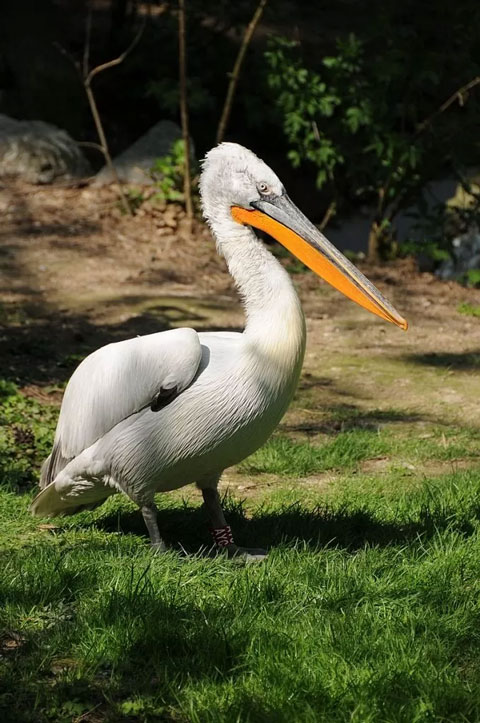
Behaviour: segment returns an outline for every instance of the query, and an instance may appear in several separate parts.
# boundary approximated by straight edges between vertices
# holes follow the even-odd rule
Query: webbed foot
[[[220,553],[225,552],[228,559],[234,559],[248,563],[256,563],[264,561],[268,557],[268,553],[265,549],[259,548],[250,548],[240,547],[234,543],[226,546],[217,548]]]

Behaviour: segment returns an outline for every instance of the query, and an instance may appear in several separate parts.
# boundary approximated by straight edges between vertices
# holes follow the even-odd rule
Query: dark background
[[[280,98],[286,75],[279,72],[277,87],[272,87],[272,70],[264,56],[274,36],[298,41],[290,56],[311,73],[327,74],[327,82],[334,83],[322,61],[337,52],[339,43],[353,35],[363,45],[361,70],[335,82],[342,103],[330,117],[319,115],[318,126],[332,141],[335,153],[343,159],[333,174],[318,184],[319,194],[311,206],[321,210],[334,195],[341,213],[366,203],[375,204],[385,167],[404,157],[410,143],[416,146],[411,175],[403,169],[406,203],[427,182],[479,164],[480,95],[474,89],[437,116],[427,131],[417,138],[418,125],[437,111],[449,96],[480,73],[480,3],[468,0],[455,3],[439,0],[425,2],[382,0],[341,0],[326,2],[270,0],[246,55],[226,137],[249,146],[273,165],[296,196],[311,195],[322,161],[314,158],[315,150],[301,137],[293,141],[286,129],[286,102]],[[96,141],[96,134],[83,89],[71,59],[82,60],[88,7],[92,13],[91,66],[107,61],[126,49],[145,17],[146,26],[140,42],[122,65],[101,74],[94,80],[94,90],[112,153],[119,153],[159,119],[179,120],[177,4],[154,1],[141,3],[128,0],[3,0],[0,7],[0,111],[17,118],[43,119],[66,129],[78,141]],[[247,0],[232,3],[225,0],[186,0],[190,129],[198,158],[213,145],[231,71],[245,30],[258,3]],[[366,97],[374,114],[357,132],[347,132],[342,108],[360,102]],[[310,101],[308,81],[301,99],[294,88],[293,104],[298,96],[300,116]],[[92,149],[85,151],[95,170],[104,163],[101,155]],[[393,161],[386,149],[372,151],[372,137],[382,147],[393,146]],[[287,157],[293,148],[297,154],[296,169]],[[358,92],[352,101],[355,82]]]

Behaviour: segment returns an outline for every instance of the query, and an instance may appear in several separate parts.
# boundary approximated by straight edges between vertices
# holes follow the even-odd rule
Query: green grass
[[[179,494],[159,496],[160,524],[171,551],[159,557],[151,555],[141,517],[123,497],[110,498],[99,510],[55,521],[55,529],[45,528],[27,513],[39,460],[51,441],[56,413],[3,385],[0,442],[4,459],[0,481],[0,721],[68,721],[238,723],[343,721],[368,722],[480,721],[480,469],[477,434],[474,429],[432,425],[420,429],[392,414],[376,429],[374,415],[341,414],[345,430],[315,436],[322,444],[307,443],[280,434],[243,464],[243,472],[274,475],[277,481],[264,504],[226,501],[227,514],[240,544],[271,547],[267,563],[247,567],[195,553],[210,542],[199,503],[184,503]],[[470,461],[471,468],[433,476],[417,475],[413,485],[402,463],[412,462],[420,469],[428,460],[447,464],[458,457]],[[334,482],[320,492],[301,483],[304,478],[329,469],[337,471]],[[389,463],[380,475],[361,470],[364,461],[380,457]]]
[[[457,308],[458,312],[465,315],[476,317],[480,317],[480,306],[476,306],[466,302],[460,304]]]
[[[476,457],[480,456],[479,441],[479,433],[474,429],[452,429],[434,426],[420,438],[415,434],[411,435],[411,426],[407,426],[407,434],[397,431],[394,435],[391,429],[354,429],[339,433],[332,438],[324,437],[322,444],[296,441],[284,436],[275,436],[240,465],[240,469],[249,474],[259,474],[266,473],[302,477],[331,470],[348,470],[364,460],[385,457],[393,462],[398,461],[454,460],[461,457]]]
[[[55,427],[58,416],[58,409],[52,406],[40,404],[19,394],[16,385],[10,382],[0,379],[0,484],[7,484],[17,490],[28,488],[36,481],[38,468],[42,460],[46,458],[50,451]]]
[[[20,547],[13,537],[3,558],[0,588],[3,627],[0,696],[2,720],[71,720],[94,708],[105,720],[272,721],[375,721],[478,720],[480,713],[480,577],[479,474],[459,473],[440,479],[409,496],[347,495],[328,507],[284,506],[273,501],[247,522],[238,508],[230,510],[242,540],[261,545],[269,538],[274,548],[266,565],[242,568],[223,560],[178,557],[174,552],[153,559],[143,538],[104,530],[84,517],[55,535],[38,534]],[[183,543],[197,530],[196,510],[176,505],[166,507],[185,520],[176,533]],[[7,501],[21,522],[26,510],[21,497]]]
[[[369,457],[374,457],[385,453],[388,448],[386,442],[378,433],[365,430],[357,430],[341,433],[321,446],[317,446],[307,443],[300,443],[284,437],[278,436],[271,439],[263,447],[242,463],[241,469],[250,474],[268,473],[303,477],[311,474],[337,468],[350,468],[356,463]]]

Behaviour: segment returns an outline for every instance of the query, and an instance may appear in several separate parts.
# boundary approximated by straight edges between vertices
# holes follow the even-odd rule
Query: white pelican
[[[203,212],[216,240],[218,252],[223,255],[243,301],[246,317],[245,332],[198,332],[189,328],[176,329],[109,344],[90,354],[74,372],[65,391],[52,452],[43,465],[39,492],[32,505],[33,514],[44,517],[68,514],[98,505],[115,492],[123,492],[140,507],[154,549],[165,550],[157,522],[154,494],[195,482],[202,492],[215,544],[229,555],[260,559],[266,552],[236,547],[222,510],[217,487],[222,471],[251,454],[267,440],[287,409],[296,388],[304,355],[306,336],[304,318],[298,296],[286,271],[255,235],[252,226],[269,233],[319,275],[363,307],[406,330],[408,324],[372,284],[317,230],[290,200],[280,180],[266,164],[245,147],[224,142],[206,154],[200,184]]]

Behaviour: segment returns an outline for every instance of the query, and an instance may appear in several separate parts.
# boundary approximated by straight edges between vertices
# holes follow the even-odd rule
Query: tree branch
[[[137,33],[129,46],[121,55],[116,58],[94,67],[87,75],[84,68],[84,77],[89,84],[95,76],[107,69],[120,65],[133,50],[140,40],[145,28],[146,22],[145,17]]]
[[[460,105],[463,105],[465,101],[464,96],[470,90],[480,84],[480,76],[477,76],[460,88],[455,91],[438,109],[424,120],[417,128],[415,135],[416,137],[425,131],[432,123],[436,117],[444,112],[457,100],[459,101]]]
[[[78,146],[91,148],[100,152],[103,154],[103,150],[102,146],[98,143],[86,141],[75,141]]]
[[[180,97],[180,111],[183,141],[184,143],[184,193],[187,218],[191,221],[193,217],[193,207],[191,183],[189,122],[187,96],[186,42],[185,17],[185,0],[178,0],[178,30],[179,52],[179,75]]]
[[[318,227],[321,232],[326,228],[331,219],[336,213],[336,201],[334,198],[329,204],[320,223]]]
[[[246,52],[268,0],[260,0],[260,1],[250,22],[246,29],[230,78],[229,84],[216,136],[216,142],[219,143],[223,140],[231,111],[234,97],[240,74],[241,67],[243,63]]]
[[[112,160],[96,100],[91,87],[92,79],[106,69],[117,66],[122,63],[138,43],[144,31],[146,22],[145,18],[129,47],[117,58],[97,66],[89,71],[92,21],[92,9],[89,7],[86,23],[86,32],[82,63],[77,62],[59,43],[55,44],[59,50],[73,65],[77,71],[84,88],[96,129],[100,144],[85,142],[80,144],[92,147],[102,152],[107,166],[117,186],[121,201],[125,211],[133,216],[134,212],[130,203],[123,190],[122,183]]]
[[[90,8],[87,18],[86,29],[86,35],[83,58],[83,67],[82,80],[100,143],[100,147],[105,159],[108,168],[117,186],[123,207],[126,212],[133,216],[134,214],[132,207],[128,199],[123,190],[122,184],[112,159],[95,97],[91,87],[91,83],[94,77],[103,71],[107,69],[121,64],[138,43],[143,33],[145,26],[145,19],[130,45],[119,57],[97,66],[89,71],[89,62],[91,35],[92,13]]]
[[[408,191],[399,191],[393,201],[386,205],[387,194],[390,188],[394,174],[397,169],[397,165],[393,165],[384,185],[378,191],[378,202],[376,211],[370,231],[369,240],[369,259],[373,260],[378,257],[378,248],[379,240],[378,235],[381,223],[385,219],[391,222],[405,201],[413,195],[412,190]],[[465,102],[465,95],[476,86],[480,85],[480,76],[477,76],[458,89],[433,112],[423,121],[418,125],[412,139],[414,141],[430,127],[437,117],[447,110],[457,99],[462,106]]]
[[[90,52],[91,32],[92,22],[92,10],[89,6],[86,23],[86,30],[84,46],[83,59],[83,70],[82,79],[85,79],[88,75],[89,62]]]

